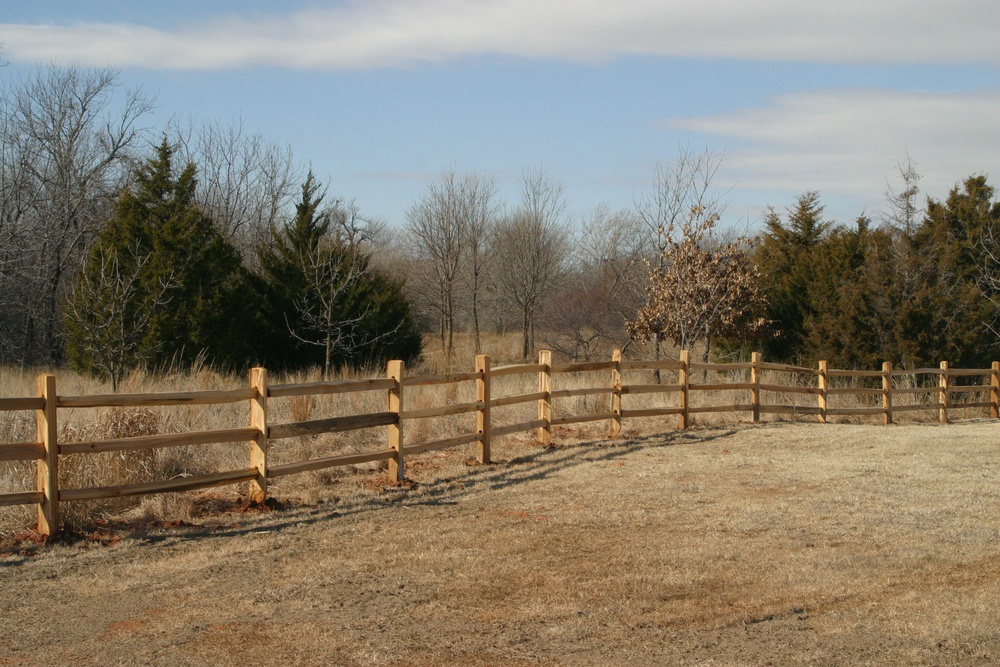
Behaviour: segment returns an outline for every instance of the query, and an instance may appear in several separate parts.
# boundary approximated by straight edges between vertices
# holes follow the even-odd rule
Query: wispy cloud
[[[874,90],[826,90],[791,94],[775,98],[764,106],[708,117],[667,119],[663,126],[698,133],[717,139],[731,148],[727,153],[727,173],[739,181],[739,188],[763,191],[801,192],[816,189],[878,204],[884,191],[887,177],[894,173],[894,163],[911,154],[923,176],[922,188],[933,197],[943,198],[955,183],[975,173],[1000,174],[1000,160],[994,148],[1000,144],[1000,90],[944,94]]]
[[[309,9],[286,15],[221,16],[197,26],[167,29],[124,23],[76,23],[61,25],[0,24],[6,57],[17,62],[73,62],[88,65],[136,66],[157,69],[211,69],[266,65],[282,67],[339,69],[395,66],[487,54],[597,62],[628,54],[835,63],[982,63],[1000,65],[1000,43],[995,34],[1000,8],[993,0],[916,0],[905,3],[874,0],[807,1],[803,0],[703,0],[697,3],[656,0],[574,0],[378,0],[350,2],[331,9]]]

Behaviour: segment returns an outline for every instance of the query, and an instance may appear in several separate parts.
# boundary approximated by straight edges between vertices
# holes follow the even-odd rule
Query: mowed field
[[[148,525],[35,549],[14,545],[0,559],[0,665],[993,665],[1000,659],[1000,422],[980,420],[959,424],[890,426],[784,423],[707,428],[606,441],[588,441],[557,431],[555,448],[542,449],[527,440],[506,439],[495,446],[495,465],[468,465],[471,449],[427,454],[409,460],[408,485],[394,486],[374,472],[335,478],[320,501],[264,511],[241,511],[221,494],[204,498],[205,511],[179,526]]]

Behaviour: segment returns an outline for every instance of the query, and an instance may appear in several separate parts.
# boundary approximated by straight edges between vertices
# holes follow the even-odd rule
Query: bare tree
[[[453,170],[446,170],[429,186],[427,192],[407,213],[407,227],[418,262],[425,269],[415,277],[423,279],[425,301],[432,305],[440,320],[442,348],[450,360],[454,350],[454,336],[460,311],[464,310],[464,297],[468,293],[477,349],[481,347],[479,305],[487,268],[486,243],[497,214],[496,185],[492,177],[473,172],[458,174]]]
[[[190,122],[185,126],[176,120],[171,123],[178,137],[179,157],[183,163],[191,162],[198,165],[199,176],[197,198],[200,206],[215,222],[224,238],[239,249],[245,261],[252,267],[256,260],[256,248],[267,242],[270,231],[291,206],[302,178],[301,169],[296,166],[290,146],[269,139],[263,134],[249,131],[240,119],[228,126],[218,121],[197,124]]]
[[[375,341],[369,339],[361,325],[366,315],[364,311],[352,313],[348,302],[349,296],[368,270],[367,262],[354,250],[335,240],[328,237],[321,239],[320,244],[314,251],[300,254],[301,270],[307,281],[305,294],[294,303],[301,326],[296,326],[289,322],[288,327],[292,336],[303,343],[322,347],[324,351],[323,377],[329,377],[335,355],[352,352]]]
[[[495,279],[501,293],[520,312],[522,328],[522,358],[527,359],[532,349],[536,313],[544,298],[563,271],[567,259],[568,231],[562,220],[565,208],[561,185],[549,179],[543,170],[527,171],[522,181],[522,199],[518,209],[498,223],[492,244],[494,257],[499,267]]]
[[[129,371],[145,362],[141,357],[141,350],[152,320],[157,310],[167,305],[172,284],[170,275],[152,289],[141,284],[144,269],[149,260],[149,255],[140,255],[135,247],[129,247],[129,258],[121,262],[115,252],[98,248],[92,260],[95,264],[94,270],[81,272],[65,305],[65,314],[71,334],[70,345],[78,349],[74,356],[87,359],[88,365],[112,383],[112,390],[117,391],[121,382]]]
[[[613,212],[608,204],[601,204],[583,223],[572,244],[567,267],[557,285],[551,292],[538,318],[543,342],[550,348],[575,360],[591,358],[609,352],[608,347],[627,347],[631,341],[626,328],[626,321],[633,317],[642,303],[649,274],[644,260],[643,223],[634,213],[627,210]]]
[[[639,217],[645,223],[649,254],[657,270],[662,270],[667,259],[666,253],[678,239],[672,237],[687,224],[692,210],[699,210],[703,219],[716,219],[722,210],[724,193],[716,189],[715,180],[724,158],[721,154],[707,150],[700,153],[681,147],[673,165],[656,164],[653,192],[639,197],[635,205]],[[652,338],[654,345],[654,359],[660,359],[662,335],[654,332]]]
[[[477,354],[482,351],[480,311],[482,296],[491,264],[488,243],[497,220],[500,205],[497,199],[497,187],[494,177],[473,173],[466,173],[460,181],[458,197],[461,214],[466,226],[466,249],[467,259],[465,264],[464,281],[469,296],[475,348]]]
[[[152,101],[138,90],[119,92],[118,74],[111,69],[95,70],[49,67],[7,87],[1,97],[3,124],[0,153],[0,239],[3,243],[3,283],[0,287],[0,306],[6,325],[0,344],[6,357],[23,363],[52,362],[61,356],[62,329],[59,305],[89,243],[109,214],[114,198],[126,180],[134,151],[146,132],[141,122],[152,107]]]
[[[919,205],[918,198],[920,191],[919,183],[922,176],[917,172],[915,163],[908,153],[903,161],[896,164],[897,173],[902,183],[902,189],[897,192],[887,180],[885,194],[887,206],[887,210],[880,215],[882,222],[907,238],[912,238],[920,224],[925,209]]]

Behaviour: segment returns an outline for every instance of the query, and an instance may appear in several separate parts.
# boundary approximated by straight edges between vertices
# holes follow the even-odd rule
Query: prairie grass
[[[67,489],[100,486],[113,486],[247,468],[247,443],[237,442],[203,446],[175,447],[144,451],[68,455],[60,458],[60,486]],[[60,409],[60,442],[67,443],[156,434],[178,433],[244,427],[249,422],[246,402],[219,405],[110,409]],[[269,399],[268,420],[272,425],[385,411],[387,399],[384,390]],[[94,518],[123,515],[142,520],[189,518],[197,493],[157,495],[61,504],[62,517],[71,524],[82,524]],[[269,461],[273,465],[386,448],[385,426],[340,433],[272,440]],[[155,374],[137,371],[124,381],[122,393],[233,389],[247,386],[247,378],[197,366],[189,370]],[[274,497],[312,503],[335,492],[330,488],[348,478],[381,472],[385,462],[341,467],[276,478],[270,486]],[[475,401],[475,382],[468,381],[454,384],[407,387],[403,395],[404,411]],[[476,432],[473,413],[453,416],[405,421],[404,442],[408,445]],[[421,362],[406,369],[406,376],[473,371],[472,337],[458,336],[455,360],[450,363],[431,346]],[[553,399],[553,417],[607,413],[611,410],[611,391],[595,395]],[[0,413],[0,443],[30,442],[34,440],[34,413],[22,411]],[[0,493],[33,490],[34,463],[0,463]],[[57,390],[61,396],[111,393],[108,385],[71,372],[59,372]],[[611,386],[611,371],[553,374],[553,390]],[[35,376],[30,372],[0,367],[0,396],[32,396],[35,391]],[[482,343],[494,366],[518,363],[519,342],[515,336],[487,336]],[[492,398],[538,392],[538,374],[529,373],[494,378]],[[749,390],[691,391],[690,406],[749,404]],[[529,422],[539,415],[536,401],[492,409],[493,427]],[[628,418],[623,425],[625,435],[632,437],[674,429],[676,416]],[[554,429],[555,439],[603,439],[609,431],[609,421],[595,421]],[[622,397],[625,410],[677,407],[677,394],[646,393]],[[33,506],[0,508],[0,534],[20,530],[34,522]],[[750,411],[692,415],[695,427],[718,428],[751,422]],[[695,384],[749,383],[749,371],[698,371],[690,379]],[[956,394],[951,419],[983,417],[985,410],[963,410],[959,403],[989,399],[987,386],[982,394]],[[815,375],[764,372],[762,383],[815,386]],[[816,407],[816,396],[767,393],[762,398],[767,403]],[[830,407],[879,407],[879,396],[830,396]],[[318,369],[269,378],[272,385],[320,381]],[[625,370],[623,384],[653,384],[657,381],[651,370]],[[495,438],[493,452],[534,439],[531,432]],[[937,411],[928,410],[898,414],[899,422],[937,422]],[[833,423],[881,423],[881,416],[830,416]],[[444,456],[438,452],[408,458],[408,465],[423,466]],[[475,457],[476,445],[465,445],[448,455],[463,461]],[[816,420],[816,416],[763,416],[763,421]],[[357,374],[343,372],[337,377],[384,377],[384,368]],[[659,376],[663,384],[677,384],[677,372],[665,370]],[[242,485],[211,491],[236,496],[244,490]],[[831,377],[831,386],[846,386],[853,380]],[[928,399],[901,396],[897,405]],[[853,382],[866,386],[867,379]]]
[[[188,526],[130,532],[106,549],[83,543],[57,544],[29,558],[14,554],[0,558],[10,576],[3,578],[1,645],[14,664],[180,664],[507,665],[927,665],[972,667],[1000,662],[1000,626],[996,612],[1000,575],[1000,460],[993,419],[953,425],[911,424],[888,427],[790,422],[661,432],[647,437],[587,440],[559,428],[559,446],[541,450],[526,438],[504,438],[493,466],[467,466],[458,450],[414,456],[411,485],[395,486],[383,476],[357,475],[339,484],[334,499],[277,512],[223,515]]]

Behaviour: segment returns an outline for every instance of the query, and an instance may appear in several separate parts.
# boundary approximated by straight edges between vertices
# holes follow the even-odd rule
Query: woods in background
[[[421,333],[434,333],[445,359],[454,355],[456,334],[467,334],[481,352],[485,333],[516,334],[522,359],[541,345],[577,361],[649,344],[655,357],[664,343],[737,357],[752,345],[769,359],[811,364],[823,358],[840,367],[873,367],[885,360],[910,369],[949,359],[955,366],[983,366],[1000,354],[997,331],[1000,308],[1000,203],[984,175],[970,175],[940,201],[921,193],[917,169],[908,159],[900,166],[897,187],[889,187],[883,212],[846,224],[826,219],[820,193],[804,192],[784,213],[770,208],[758,233],[737,237],[722,226],[724,192],[715,183],[721,155],[681,150],[676,162],[656,167],[652,188],[627,209],[602,205],[582,219],[572,220],[560,182],[539,168],[524,171],[516,201],[502,202],[497,179],[485,173],[445,170],[427,186],[398,228],[365,217],[354,201],[331,199],[315,175],[299,166],[289,148],[235,124],[171,122],[164,131],[147,127],[152,101],[139,91],[123,91],[114,71],[52,67],[24,81],[6,82],[0,98],[0,362],[51,367],[67,363],[109,379],[115,388],[133,367],[161,368],[201,361],[237,370],[258,363],[277,369],[321,368],[325,376],[344,366],[380,364],[390,357],[413,361],[421,355]]]

